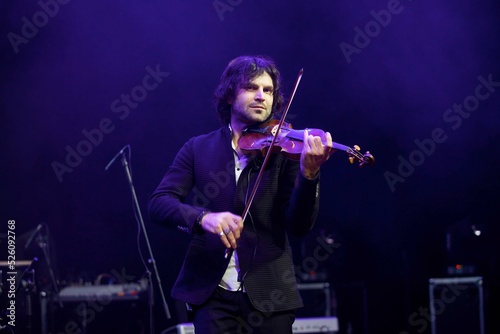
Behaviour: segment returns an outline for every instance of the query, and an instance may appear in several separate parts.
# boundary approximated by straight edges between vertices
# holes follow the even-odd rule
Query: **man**
[[[319,137],[310,136],[305,130],[303,150],[299,161],[293,161],[278,153],[273,153],[266,165],[262,166],[263,156],[242,151],[237,143],[247,128],[260,125],[279,115],[284,99],[281,91],[280,74],[273,61],[266,56],[242,56],[231,61],[223,73],[215,94],[215,104],[223,127],[213,132],[190,139],[181,149],[149,201],[150,218],[154,222],[189,232],[193,235],[184,262],[172,292],[173,297],[187,303],[193,309],[193,322],[197,334],[212,333],[292,333],[295,309],[303,305],[297,288],[291,252],[287,237],[287,231],[299,236],[304,235],[313,227],[318,210],[319,196],[319,168],[333,152],[331,136],[327,132],[325,144]],[[261,168],[265,169],[244,223],[241,217]]]

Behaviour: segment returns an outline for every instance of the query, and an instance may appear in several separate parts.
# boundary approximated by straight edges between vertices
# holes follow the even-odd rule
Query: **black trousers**
[[[269,333],[292,334],[292,326],[295,319],[294,310],[277,312],[262,312],[254,308],[249,299],[246,293],[240,291],[236,292],[228,291],[219,287],[208,301],[200,306],[193,307],[194,316],[193,321],[196,334],[265,334]]]

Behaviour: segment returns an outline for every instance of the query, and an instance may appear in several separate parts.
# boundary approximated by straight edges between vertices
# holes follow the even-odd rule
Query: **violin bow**
[[[244,222],[254,198],[261,179],[266,165],[268,161],[271,154],[272,150],[275,145],[275,142],[280,132],[283,123],[286,117],[292,101],[297,90],[299,84],[301,80],[303,73],[303,68],[299,72],[299,73],[290,98],[287,104],[279,122],[276,128],[276,131],[274,135],[273,140],[269,146],[255,183],[244,210],[242,216]]]
[[[289,109],[299,85],[303,74],[303,67],[299,72],[292,93],[279,122],[276,128],[273,139],[267,151],[263,162],[254,185],[251,193],[248,199],[244,210],[242,214],[242,221],[244,222],[248,214],[249,210],[254,198],[264,172],[266,166],[277,138],[281,130],[281,128],[287,115]],[[233,249],[226,249],[225,257],[226,259],[232,250]]]

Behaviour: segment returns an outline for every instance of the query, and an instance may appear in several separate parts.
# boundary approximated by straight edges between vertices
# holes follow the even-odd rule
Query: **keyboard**
[[[129,284],[105,285],[81,286],[69,286],[62,289],[59,294],[60,300],[68,302],[95,301],[101,300],[104,301],[133,300],[138,299],[147,289],[147,285],[131,283]]]

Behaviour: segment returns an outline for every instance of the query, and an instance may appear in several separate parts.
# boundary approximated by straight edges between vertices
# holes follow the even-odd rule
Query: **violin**
[[[292,129],[291,124],[284,122],[279,129],[279,133],[277,135],[279,120],[272,120],[258,127],[253,127],[245,130],[238,142],[239,148],[246,154],[254,152],[260,152],[264,157],[271,147],[271,153],[281,153],[291,160],[299,160],[302,151],[304,131],[308,131],[309,134],[320,137],[324,145],[326,145],[326,135],[323,130],[314,128],[301,130]],[[343,151],[348,154],[350,163],[359,162],[359,166],[372,165],[376,160],[368,150],[364,155],[360,151],[360,147],[355,144],[353,148],[333,141],[332,146],[334,149]]]

